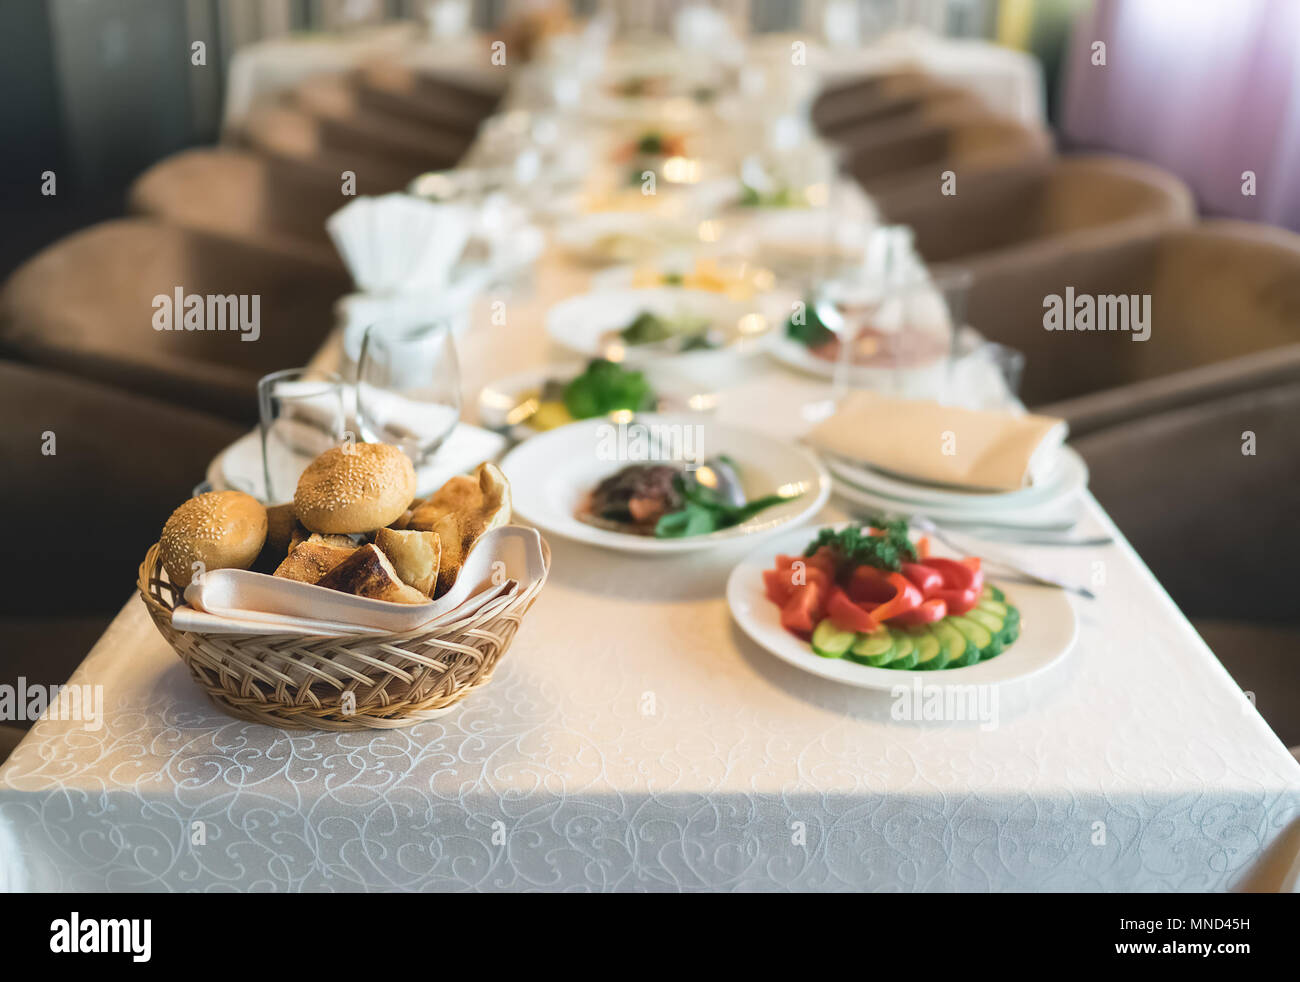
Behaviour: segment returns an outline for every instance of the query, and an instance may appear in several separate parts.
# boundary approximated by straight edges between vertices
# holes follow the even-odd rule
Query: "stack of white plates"
[[[975,525],[984,523],[1031,528],[1050,526],[1075,519],[1081,493],[1088,485],[1087,463],[1072,449],[1064,445],[1030,487],[1005,492],[977,491],[922,484],[831,455],[824,455],[836,493],[847,502],[872,511],[905,516],[922,515],[940,522]]]

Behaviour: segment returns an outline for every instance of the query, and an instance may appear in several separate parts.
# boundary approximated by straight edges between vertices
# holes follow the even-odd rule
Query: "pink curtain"
[[[1177,173],[1192,186],[1205,213],[1259,220],[1300,230],[1300,0],[1100,0],[1076,23],[1066,71],[1062,113],[1062,132],[1069,145],[1109,150],[1149,160]],[[1256,174],[1256,195],[1243,195],[1244,171]],[[1093,65],[1095,42],[1105,42],[1105,66]]]

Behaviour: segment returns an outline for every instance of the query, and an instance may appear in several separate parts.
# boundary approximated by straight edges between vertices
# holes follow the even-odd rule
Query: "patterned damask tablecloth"
[[[1083,610],[1079,649],[1058,667],[1002,694],[999,725],[893,721],[890,695],[850,689],[800,673],[748,642],[731,623],[721,593],[736,547],[675,563],[622,557],[555,540],[553,576],[492,683],[450,716],[400,731],[355,734],[285,733],[224,717],[207,703],[133,598],[71,681],[103,684],[108,719],[95,733],[76,723],[41,720],[0,773],[0,881],[10,889],[84,890],[846,890],[1217,890],[1240,881],[1268,843],[1300,815],[1300,769],[1127,548],[1109,550],[1104,594]]]

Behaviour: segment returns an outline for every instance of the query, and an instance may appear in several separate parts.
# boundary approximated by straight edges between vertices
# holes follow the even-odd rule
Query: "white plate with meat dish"
[[[514,512],[524,520],[549,533],[604,548],[646,554],[669,554],[701,549],[744,538],[769,535],[809,519],[823,507],[830,493],[830,477],[815,456],[796,446],[751,430],[717,423],[699,414],[639,414],[629,423],[615,423],[607,419],[590,419],[540,434],[514,448],[500,465],[515,487]]]

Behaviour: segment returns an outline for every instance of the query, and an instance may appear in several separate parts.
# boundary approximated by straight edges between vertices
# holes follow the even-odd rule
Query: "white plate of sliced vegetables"
[[[893,522],[893,552],[888,533],[848,525],[790,531],[768,541],[734,568],[727,585],[727,602],[738,625],[754,642],[784,661],[814,675],[857,687],[889,691],[916,678],[933,685],[999,684],[1026,678],[1057,664],[1072,649],[1079,629],[1074,605],[1064,590],[1002,581],[982,574],[977,557],[959,557],[936,549],[927,556],[910,557],[897,548],[899,534],[906,535],[905,526]],[[886,569],[896,557],[899,569]]]

